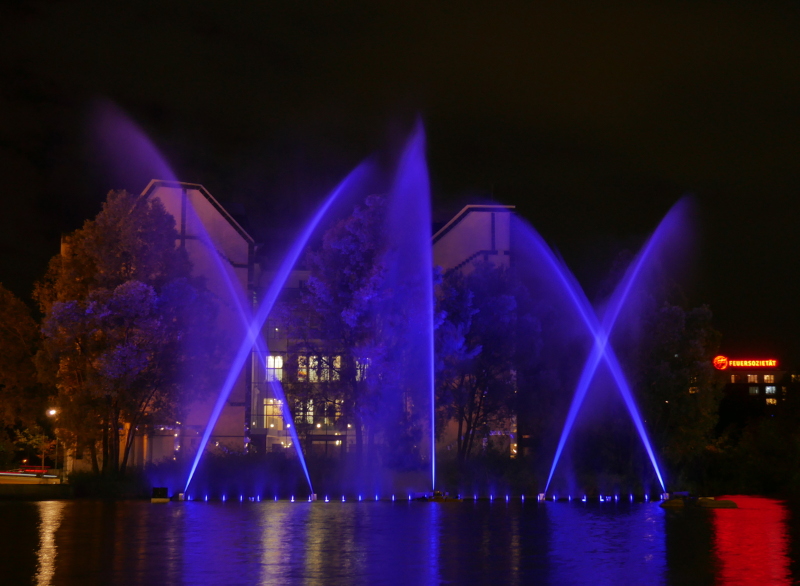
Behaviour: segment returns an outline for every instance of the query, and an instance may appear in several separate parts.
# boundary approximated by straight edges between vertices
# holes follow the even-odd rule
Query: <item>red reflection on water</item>
[[[761,497],[739,496],[719,497],[737,502],[739,509],[713,509],[715,536],[715,552],[720,562],[719,584],[732,585],[778,585],[791,583],[788,558],[787,511],[780,501]]]

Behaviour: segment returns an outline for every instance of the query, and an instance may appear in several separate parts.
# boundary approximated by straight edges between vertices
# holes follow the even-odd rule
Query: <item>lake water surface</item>
[[[604,584],[613,585],[636,584],[790,584],[800,582],[799,517],[794,508],[775,500],[753,497],[733,497],[741,508],[712,510],[664,510],[655,503],[542,503],[498,500],[454,503],[403,502],[191,502],[162,504],[90,501],[0,502],[0,584],[118,585],[397,584]]]

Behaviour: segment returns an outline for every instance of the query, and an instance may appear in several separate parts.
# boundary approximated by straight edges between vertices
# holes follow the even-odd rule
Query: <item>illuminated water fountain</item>
[[[388,204],[385,232],[388,241],[386,287],[404,292],[381,307],[383,314],[402,316],[402,325],[392,332],[418,369],[400,373],[397,386],[405,389],[419,413],[424,412],[427,425],[421,447],[429,457],[431,490],[436,487],[433,378],[433,309],[430,231],[431,226],[428,177],[424,154],[425,145],[423,129],[419,125],[410,136],[386,191]],[[549,490],[553,476],[584,400],[602,364],[608,370],[641,439],[663,490],[664,481],[628,383],[616,354],[609,341],[623,308],[629,303],[632,291],[641,279],[641,273],[675,236],[680,224],[682,206],[678,204],[666,217],[631,265],[606,306],[599,312],[592,307],[582,289],[566,267],[532,228],[517,220],[519,237],[515,245],[521,256],[544,270],[568,304],[578,323],[591,340],[591,348],[583,366],[548,476],[545,493]],[[365,163],[351,173],[325,200],[292,245],[253,316],[249,308],[241,282],[217,253],[213,239],[203,229],[203,222],[197,219],[191,206],[186,209],[198,240],[211,252],[208,256],[227,293],[226,297],[241,327],[241,342],[215,402],[186,479],[184,491],[188,489],[225,405],[254,347],[262,363],[269,351],[261,339],[262,327],[311,236],[330,216],[334,207],[366,195],[365,186],[373,184],[377,170]],[[115,132],[133,137],[127,142],[155,161],[154,168],[171,182],[175,180],[167,165],[137,128],[127,120],[117,119]],[[281,403],[285,422],[293,419],[279,382],[270,380],[274,395]],[[294,427],[287,425],[312,495],[311,480]],[[362,486],[359,490],[374,490],[382,487]],[[241,503],[245,495],[237,491]]]
[[[583,291],[562,260],[558,258],[534,229],[517,218],[519,255],[547,274],[547,279],[563,299],[567,299],[571,308],[591,338],[591,350],[584,364],[558,443],[543,495],[547,493],[562,452],[572,430],[587,393],[601,363],[605,364],[609,372],[639,435],[662,489],[666,490],[662,474],[631,390],[615,352],[608,342],[623,307],[629,302],[632,290],[641,278],[643,268],[653,261],[655,256],[681,237],[686,203],[682,201],[674,206],[631,264],[602,312],[597,313],[586,297]]]
[[[430,241],[430,208],[427,170],[424,155],[425,142],[422,127],[418,124],[400,158],[394,178],[389,188],[385,230],[387,242],[383,260],[385,267],[385,288],[399,294],[388,296],[379,307],[381,315],[402,317],[383,330],[389,332],[381,342],[387,347],[401,347],[420,368],[401,376],[396,387],[402,389],[416,406],[423,406],[429,417],[427,438],[430,456],[431,486],[435,483],[434,433],[433,418],[433,319],[432,268]],[[220,392],[190,469],[184,490],[188,489],[212,432],[243,366],[260,335],[261,330],[288,278],[311,236],[338,200],[351,201],[355,197],[365,197],[365,188],[374,178],[375,169],[365,163],[351,173],[329,196],[316,212],[284,258],[244,336]],[[283,400],[285,420],[292,421],[287,403]],[[388,397],[385,401],[400,404],[399,397]],[[375,409],[379,415],[392,410]],[[309,478],[309,492],[313,492]]]
[[[135,173],[162,178],[149,184],[144,193],[149,197],[158,197],[177,222],[181,246],[193,246],[189,252],[195,271],[211,277],[207,282],[222,302],[224,311],[230,312],[222,320],[227,328],[232,329],[241,338],[254,320],[247,302],[246,278],[235,274],[236,259],[231,257],[232,251],[225,248],[226,236],[218,234],[216,239],[210,235],[197,207],[219,205],[208,201],[210,194],[201,195],[202,186],[178,182],[170,166],[141,129],[111,103],[100,103],[96,110],[95,128],[96,139],[109,167],[114,171],[113,182],[129,183],[136,181]],[[310,480],[304,458],[294,429],[289,428],[300,463],[310,487]],[[260,335],[253,339],[257,360],[263,361],[269,350]],[[212,425],[207,427],[203,441],[205,446],[219,416],[220,401],[216,402]],[[284,406],[284,417],[290,417],[282,388],[277,383],[272,390]]]
[[[196,253],[193,260],[201,274],[212,275],[213,289],[222,301],[223,321],[241,341],[210,413],[187,475],[184,491],[188,488],[234,388],[241,384],[240,374],[254,348],[257,360],[264,362],[269,351],[261,336],[262,327],[311,236],[321,223],[368,194],[380,173],[369,162],[359,166],[335,189],[317,211],[292,246],[261,300],[255,315],[251,312],[246,291],[247,280],[236,273],[237,260],[225,249],[219,234],[210,235],[194,199],[202,205],[209,203],[196,195],[203,187],[179,183],[165,160],[140,129],[115,107],[106,103],[97,107],[97,136],[105,167],[115,170],[113,184],[136,184],[141,176],[162,178],[151,183],[144,193],[160,198],[179,225],[181,246],[190,247]],[[430,209],[427,171],[424,154],[425,142],[423,128],[418,123],[400,156],[393,178],[379,190],[387,195],[387,214],[384,230],[388,245],[384,261],[387,267],[386,287],[403,293],[379,308],[383,314],[402,316],[402,326],[395,326],[391,334],[396,339],[382,343],[403,346],[418,368],[417,373],[398,382],[415,406],[417,413],[427,413],[426,438],[421,447],[429,452],[430,484],[435,484],[435,467],[433,413],[433,345],[432,322],[433,309],[430,238]],[[287,426],[309,486],[309,493],[313,494],[309,472],[293,424]],[[272,393],[282,406],[284,422],[293,420],[280,383],[270,380]],[[242,487],[230,488],[241,492]],[[241,502],[245,495],[239,492]],[[213,200],[206,192],[206,199]]]
[[[249,324],[245,336],[238,349],[218,396],[205,431],[202,437],[188,475],[184,491],[188,489],[199,462],[204,454],[207,443],[240,373],[246,362],[252,349],[260,337],[263,326],[300,255],[309,239],[328,210],[340,195],[358,185],[365,172],[365,166],[360,166],[349,175],[328,197],[304,229],[284,259],[266,294],[260,304],[257,312]],[[287,403],[283,400],[285,417],[290,420]],[[305,472],[309,483],[309,491],[313,494],[310,479],[306,468]],[[297,442],[298,452],[301,451]]]

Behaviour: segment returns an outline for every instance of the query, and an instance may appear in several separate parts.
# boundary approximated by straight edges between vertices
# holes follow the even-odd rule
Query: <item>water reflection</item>
[[[637,583],[647,577],[642,583],[663,584],[666,580],[666,553],[664,511],[655,503],[575,503],[571,504],[555,503],[545,505],[550,521],[550,531],[549,550],[554,584],[618,584]]]
[[[0,504],[0,582],[12,584],[116,585],[255,584],[363,585],[388,584],[673,584],[680,585],[793,583],[799,568],[790,564],[800,553],[791,549],[790,531],[800,534],[800,518],[790,516],[786,506],[776,500],[734,497],[742,508],[731,510],[663,510],[655,503],[507,503],[502,500],[458,503],[356,502],[169,503],[74,501]]]
[[[40,517],[39,528],[40,543],[37,554],[37,568],[35,579],[37,586],[49,586],[55,573],[57,549],[55,538],[56,532],[60,526],[63,514],[64,502],[60,501],[46,501],[37,503]]]
[[[788,545],[787,509],[781,501],[759,497],[729,497],[737,503],[739,509],[716,509],[712,511],[715,539],[714,551],[720,562],[719,578],[718,583],[728,585],[779,585],[792,583],[789,566]]]
[[[425,583],[430,584],[438,584],[440,580],[439,569],[441,530],[441,519],[443,503],[435,503],[430,503],[422,512],[427,513],[427,538],[428,560],[425,576]]]

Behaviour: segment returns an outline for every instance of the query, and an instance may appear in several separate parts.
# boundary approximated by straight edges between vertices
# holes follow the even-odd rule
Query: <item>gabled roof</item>
[[[484,205],[477,205],[474,204],[463,207],[452,219],[433,235],[432,242],[435,243],[451,230],[467,216],[470,212],[497,212],[510,213],[515,210],[515,206],[511,205],[490,204]]]
[[[149,197],[155,189],[159,187],[174,188],[190,190],[195,190],[202,194],[229,224],[252,246],[255,241],[249,234],[207,190],[203,185],[199,184],[175,181],[152,179],[141,194]]]

